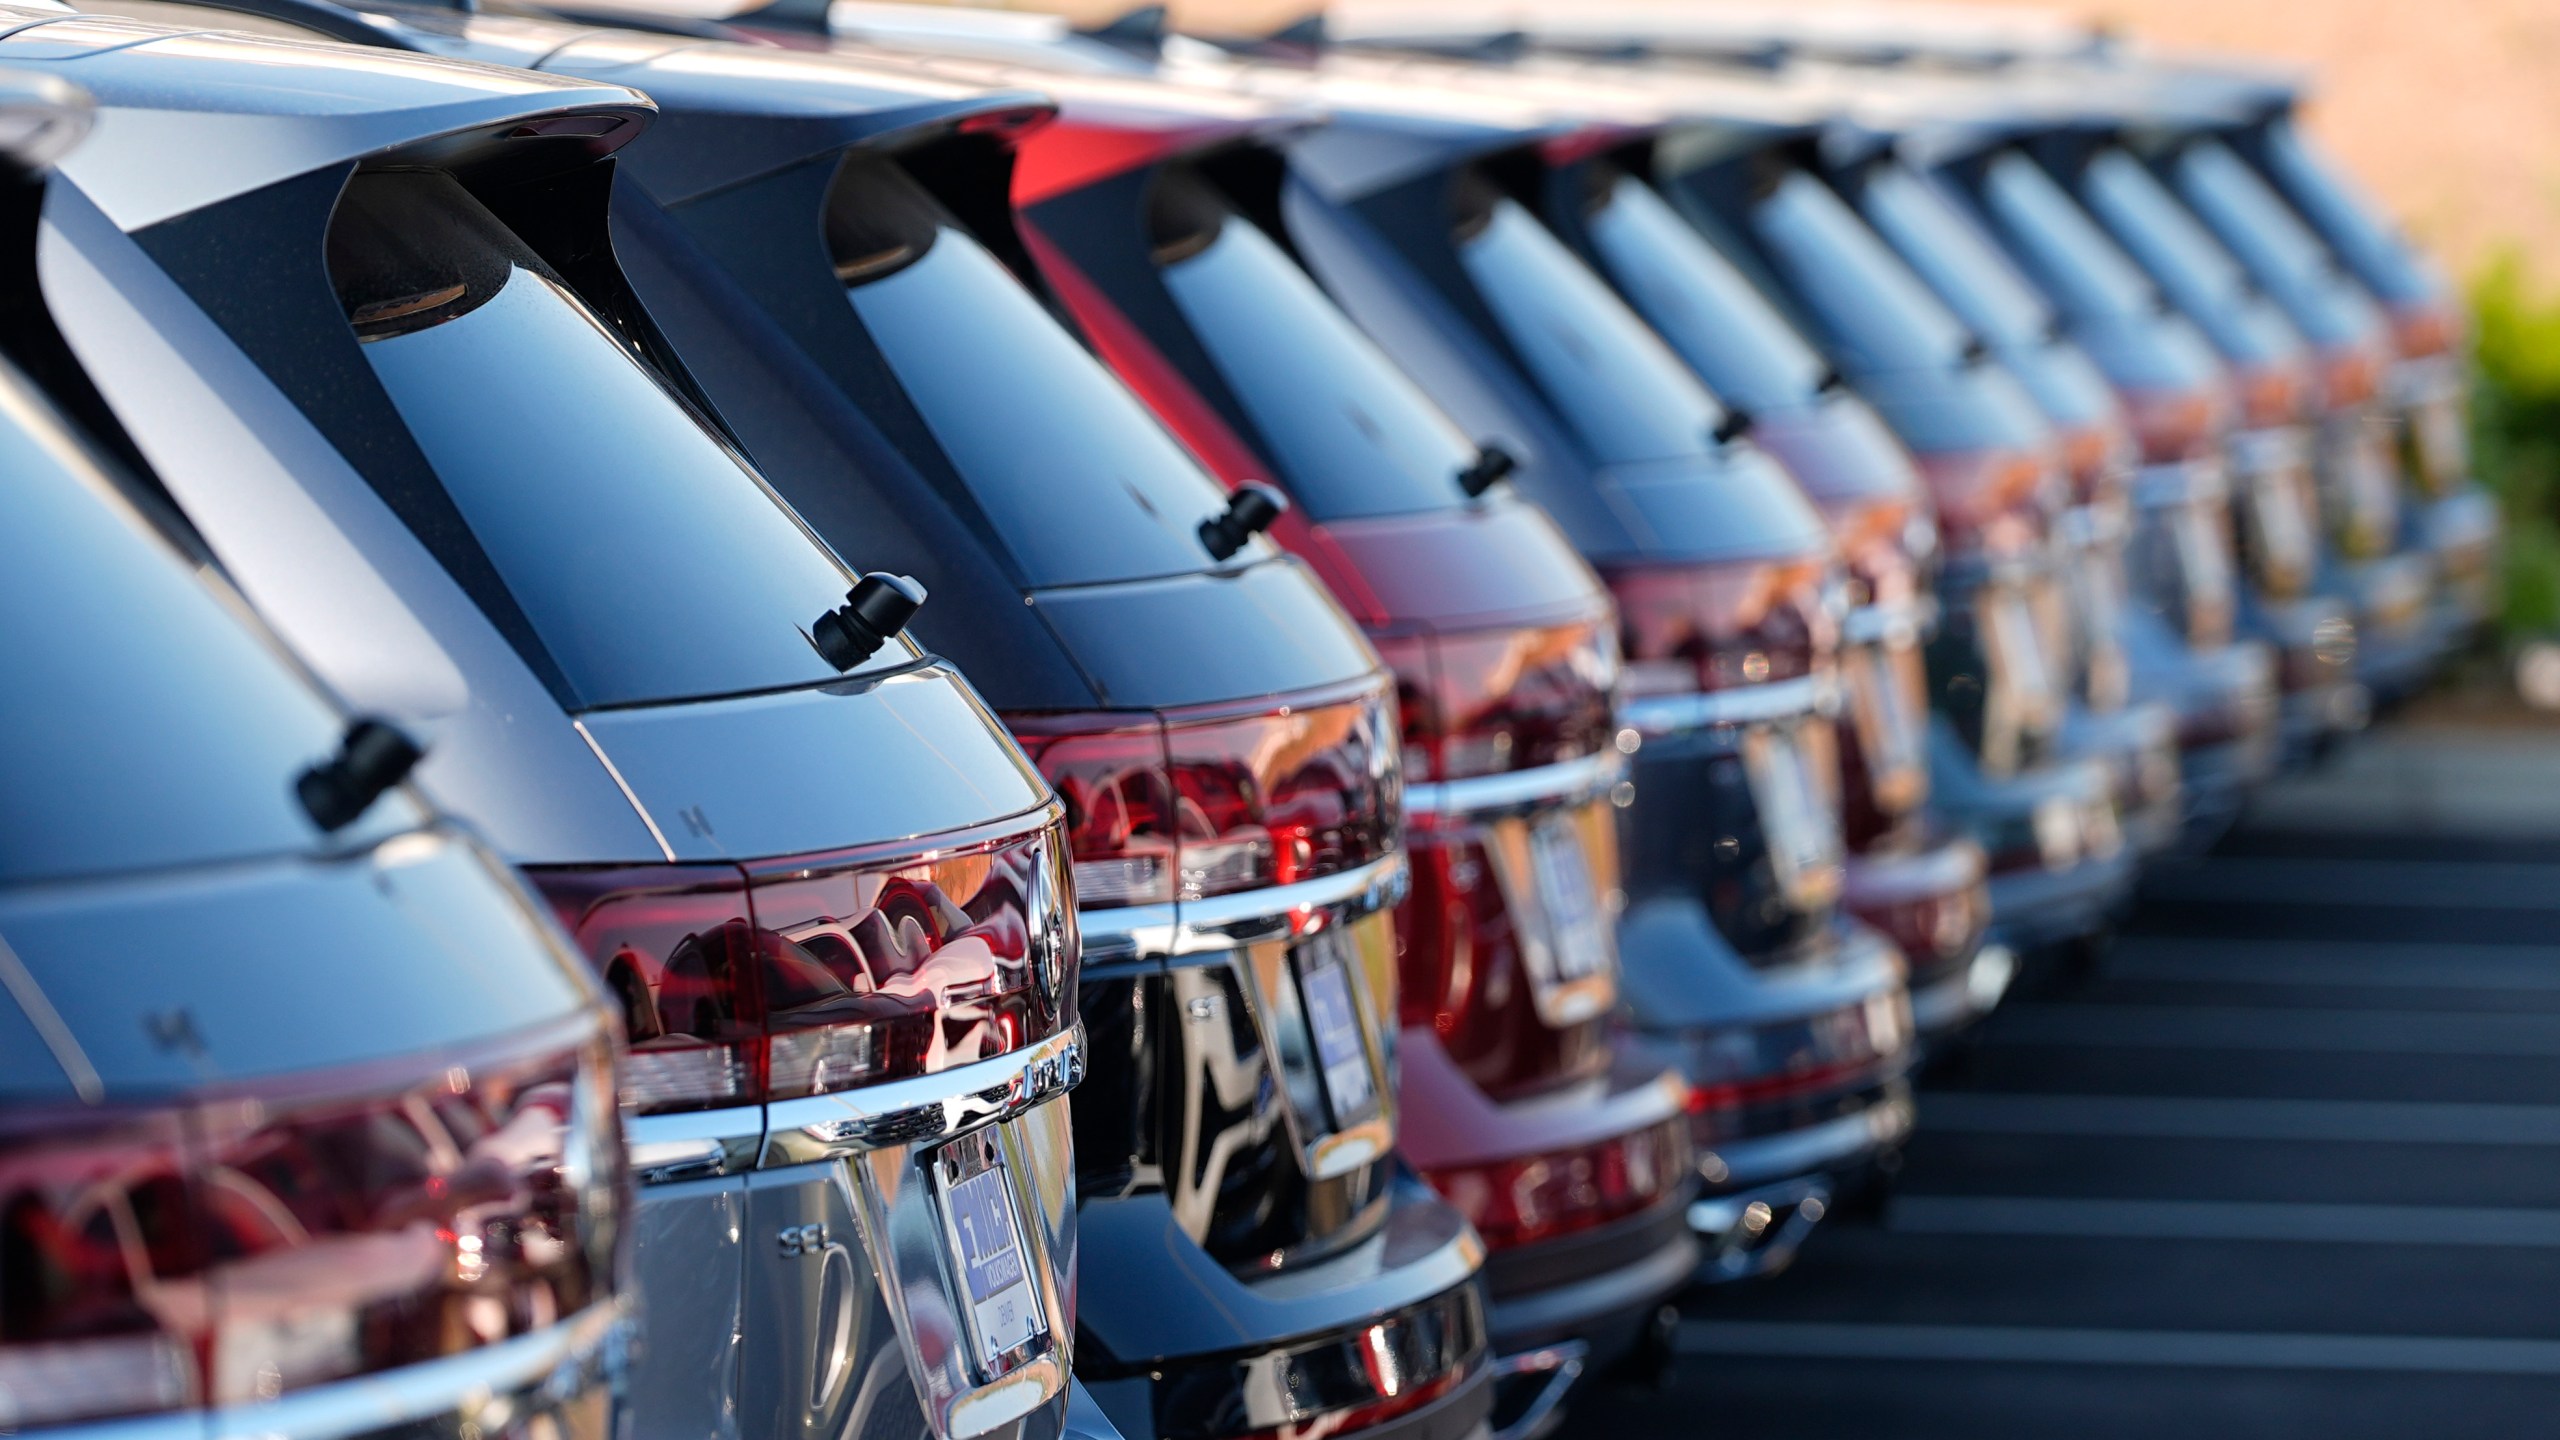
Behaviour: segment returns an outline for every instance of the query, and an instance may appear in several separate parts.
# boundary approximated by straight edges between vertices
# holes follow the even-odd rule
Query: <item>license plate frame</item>
[[[929,1166],[952,1281],[951,1298],[972,1343],[975,1366],[985,1380],[1009,1373],[1037,1353],[1048,1333],[1048,1322],[1018,1201],[998,1136],[991,1127],[956,1138],[935,1149]]]
[[[1305,1017],[1324,1099],[1336,1132],[1344,1131],[1379,1113],[1379,1089],[1370,1059],[1367,1033],[1347,957],[1339,953],[1340,946],[1317,940],[1297,946],[1293,957],[1302,1012]]]
[[[1765,849],[1782,892],[1797,906],[1809,908],[1829,901],[1839,891],[1845,857],[1836,804],[1821,792],[1796,723],[1755,727],[1743,736],[1742,757],[1751,796],[1758,812]]]
[[[1529,843],[1531,869],[1541,909],[1547,918],[1555,983],[1572,984],[1606,973],[1612,956],[1613,946],[1583,837],[1572,815],[1548,816],[1530,828]]]

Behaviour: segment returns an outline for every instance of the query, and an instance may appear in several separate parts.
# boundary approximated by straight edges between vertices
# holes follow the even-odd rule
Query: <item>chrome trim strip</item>
[[[2148,510],[2191,504],[2206,504],[2229,499],[2230,481],[2227,469],[2218,459],[2201,458],[2146,466],[2135,473],[2128,491],[2136,508]]]
[[[12,996],[80,1100],[86,1104],[98,1104],[103,1097],[103,1080],[69,1027],[4,937],[0,937],[0,988]]]
[[[2098,548],[2112,548],[2125,542],[2131,534],[2131,518],[2125,506],[2119,503],[2093,503],[2073,506],[2061,516],[2056,533],[2066,549],[2077,552]]]
[[[2310,463],[2313,448],[2307,430],[2301,426],[2280,426],[2236,432],[2228,437],[2225,447],[2231,466],[2243,474],[2252,474]]]
[[[1079,911],[1078,921],[1086,952],[1098,961],[1222,954],[1248,944],[1308,932],[1306,921],[1319,913],[1338,924],[1392,907],[1401,901],[1410,883],[1406,857],[1399,852],[1350,871],[1280,886],[1166,904]]]
[[[1829,669],[1803,677],[1728,690],[1626,700],[1621,708],[1622,719],[1643,734],[1664,734],[1713,725],[1740,725],[1836,713],[1840,697],[1836,677]]]
[[[633,1178],[643,1185],[681,1182],[741,1173],[753,1167],[763,1144],[765,1128],[764,1106],[756,1105],[657,1115],[625,1116],[623,1126]]]
[[[2393,361],[2386,375],[2386,390],[2392,399],[2403,405],[2415,406],[2438,402],[2459,401],[2468,387],[2461,368],[2444,355],[2400,360]]]
[[[632,1322],[617,1304],[600,1304],[542,1330],[470,1351],[284,1394],[275,1400],[149,1417],[34,1429],[51,1440],[352,1440],[395,1430],[412,1439],[510,1434],[530,1419],[542,1418],[611,1384],[625,1366]]]
[[[659,848],[665,861],[675,863],[678,857],[660,827],[615,765],[584,724],[582,718],[572,721],[573,728],[590,750],[642,822]]]
[[[1880,642],[1897,645],[1907,640],[1917,643],[1936,627],[1938,607],[1934,596],[1920,596],[1899,604],[1872,603],[1850,610],[1842,622],[1843,643],[1854,645]]]
[[[935,1143],[1014,1117],[1067,1092],[1083,1078],[1085,1061],[1081,1023],[1075,1028],[1017,1052],[936,1073],[825,1095],[769,1103],[760,1166],[770,1168],[831,1160],[876,1149]]]
[[[1624,777],[1627,757],[1613,750],[1529,769],[1446,781],[1410,783],[1406,791],[1406,809],[1410,818],[1451,821],[1483,818],[1550,806],[1572,806],[1607,793]]]

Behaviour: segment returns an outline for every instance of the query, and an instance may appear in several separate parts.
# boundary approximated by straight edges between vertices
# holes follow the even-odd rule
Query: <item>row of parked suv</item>
[[[2289,86],[2230,69],[2044,44],[1822,48],[1679,17],[1613,27],[1560,5],[1508,29],[1384,9],[1249,40],[850,0],[704,18],[685,4],[421,7],[360,0],[15,0],[0,9],[0,632],[0,1433],[568,1440],[829,1437],[1537,1437],[1577,1385],[1669,1364],[1675,1293],[1780,1270],[1829,1210],[1875,1203],[1914,1121],[1909,1076],[1994,1007],[2020,966],[2098,943],[2145,859],[2212,843],[2257,786],[2411,689],[2482,620],[2494,515],[2467,473],[2459,324],[2443,283],[2293,131]]]

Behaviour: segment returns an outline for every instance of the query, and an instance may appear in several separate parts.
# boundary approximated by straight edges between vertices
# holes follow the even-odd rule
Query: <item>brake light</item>
[[[767,1099],[788,1099],[954,1068],[1015,1051],[1061,1033],[1073,1022],[1073,969],[1079,946],[1054,830],[883,856],[876,853],[749,865],[750,889],[768,1040]]]
[[[1402,733],[1414,780],[1450,780],[1529,769],[1599,753],[1610,743],[1619,666],[1616,638],[1602,621],[1585,621],[1564,625],[1499,629],[1469,634],[1384,638],[1375,642],[1398,681],[1403,704]]]
[[[1507,1159],[1487,1165],[1450,1167],[1427,1172],[1427,1179],[1476,1229],[1490,1251],[1499,1251],[1597,1228],[1655,1206],[1683,1186],[1694,1158],[1686,1123],[1676,1116],[1598,1143],[1540,1155]]]
[[[2396,350],[2402,358],[2415,359],[2454,352],[2461,342],[2462,323],[2458,312],[2449,305],[2430,302],[2395,307],[2390,315]]]
[[[1285,1424],[1238,1432],[1222,1440],[1322,1440],[1334,1436],[1351,1436],[1426,1407],[1456,1390],[1473,1372],[1459,1366],[1411,1383],[1386,1398],[1311,1415]],[[1358,1338],[1364,1377],[1376,1379],[1397,1376],[1398,1361],[1384,1326],[1372,1326]]]
[[[1174,712],[1161,720],[1110,714],[1008,716],[1006,722],[1065,802],[1078,906],[1088,909],[1175,902],[1282,885],[1358,868],[1388,855],[1398,843],[1403,811],[1401,753],[1382,685],[1350,696],[1268,702],[1248,715]]]
[[[1797,1020],[1723,1030],[1689,1039],[1684,1070],[1692,1084],[1687,1109],[1696,1122],[1695,1133],[1712,1141],[1749,1133],[1747,1110],[1881,1080],[1905,1065],[1913,1033],[1907,994],[1898,986],[1845,1006]]]
[[[1627,657],[1627,690],[1630,699],[1714,691],[1804,677],[1829,663],[1838,647],[1838,622],[1821,594],[1828,567],[1823,556],[1621,571],[1608,578],[1619,605]]]
[[[39,1426],[271,1400],[296,1391],[497,1344],[580,1312],[612,1292],[623,1162],[603,1037],[556,1030],[547,1038],[469,1054],[336,1071],[187,1097],[162,1108],[12,1109],[0,1123],[0,1380],[12,1425]]]
[[[2184,390],[2132,392],[2123,397],[2143,461],[2148,464],[2171,464],[2209,456],[2217,443],[2225,420],[2216,393],[2207,387]],[[2255,373],[2282,375],[2281,371]]]
[[[1835,543],[1849,571],[1852,605],[1874,604],[1896,609],[1918,597],[1917,569],[1935,543],[1934,525],[1919,506],[1906,498],[1891,498],[1824,504],[1823,509]]]
[[[595,870],[539,868],[529,872],[595,968],[622,1018],[629,1048],[621,1103],[638,1114],[717,1108],[831,1092],[966,1064],[1040,1042],[1069,1022],[1075,938],[1054,827],[996,839],[902,842],[897,847],[736,866],[684,865]]]
[[[2379,394],[2382,368],[2380,359],[2371,348],[2360,346],[2341,346],[2325,353],[2320,361],[2321,402],[2332,410],[2366,403]]]
[[[2086,504],[2108,499],[2110,492],[2121,493],[2129,453],[2134,449],[2135,439],[2119,424],[2101,422],[2070,429],[2061,436],[2061,463],[2075,503]]]
[[[2240,371],[2235,378],[2244,426],[2253,429],[2269,429],[2298,423],[2303,417],[2308,399],[2308,379],[2300,368],[2285,364],[2266,364]]]
[[[1990,554],[2018,554],[2030,548],[2043,536],[2045,503],[2054,480],[2053,460],[2038,450],[2003,448],[1976,451],[1924,452],[1915,455],[1934,502],[1944,543],[1951,550],[1975,550]]]

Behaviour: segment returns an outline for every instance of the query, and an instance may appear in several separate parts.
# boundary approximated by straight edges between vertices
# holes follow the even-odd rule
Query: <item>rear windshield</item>
[[[2087,165],[2081,192],[2089,207],[2188,317],[2204,328],[2227,353],[2246,362],[2286,355],[2299,348],[2298,339],[2217,240],[2149,170],[2123,151],[2108,148]]]
[[[1180,187],[1187,224],[1160,228],[1157,253],[1165,285],[1226,382],[1245,407],[1297,501],[1315,521],[1438,510],[1464,501],[1454,477],[1475,460],[1476,449],[1258,227],[1228,211],[1199,181],[1173,172],[1163,177],[1158,190]],[[1176,197],[1159,193],[1159,210]]]
[[[1606,183],[1585,224],[1601,262],[1631,302],[1724,401],[1749,409],[1778,409],[1805,403],[1821,385],[1827,368],[1823,360],[1739,270],[1649,186],[1623,174]]]
[[[1663,342],[1548,230],[1521,206],[1471,178],[1461,194],[1457,233],[1461,262],[1510,344],[1587,445],[1604,463],[1653,460],[1705,453],[1723,418],[1722,408]]]
[[[0,800],[0,885],[288,853],[310,849],[320,836],[293,796],[298,773],[335,751],[344,724],[332,708],[226,606],[233,602],[203,581],[81,456],[14,373],[0,374],[0,582]],[[378,804],[348,834],[365,838],[416,822],[419,817],[396,795]]]
[[[2024,155],[2009,151],[1994,158],[1983,169],[1980,193],[1986,211],[2045,286],[2072,314],[2085,319],[2137,319],[2153,311],[2159,292],[2137,266],[2051,176]]]
[[[1829,187],[1801,171],[1790,171],[1751,208],[1750,223],[1759,241],[1771,251],[1808,312],[1832,335],[1846,368],[1861,373],[1947,369],[1961,362],[1972,337]]]
[[[770,689],[838,678],[802,629],[842,599],[850,578],[739,460],[503,226],[450,178],[428,171],[356,176],[341,199],[329,238],[330,272],[368,360],[462,519],[583,707],[659,701]],[[894,663],[908,652],[891,645],[873,663]]]
[[[1871,170],[1858,194],[1864,215],[1963,322],[1990,341],[2033,346],[2048,337],[2054,319],[2048,306],[1971,216],[1964,213],[1936,182],[1925,180],[1903,164],[1883,164]]]
[[[2321,241],[2262,179],[2224,145],[2208,141],[2187,145],[2174,160],[2174,173],[2181,190],[2204,218],[2269,290],[2282,298],[2296,322],[2325,340],[2353,340],[2377,323],[2366,301],[2341,272]]]
[[[2287,120],[2279,119],[2265,127],[2260,154],[2266,167],[2286,193],[2369,286],[2395,302],[2412,303],[2435,298],[2441,283],[2418,252],[2383,218],[2381,209]]]
[[[1070,336],[1025,288],[905,173],[886,160],[854,156],[839,173],[828,207],[828,243],[853,308],[899,384],[1033,588],[1196,573],[1212,563],[1196,532],[1201,522],[1224,511],[1227,496],[1128,390]],[[1272,553],[1258,537],[1235,559],[1240,565]]]

